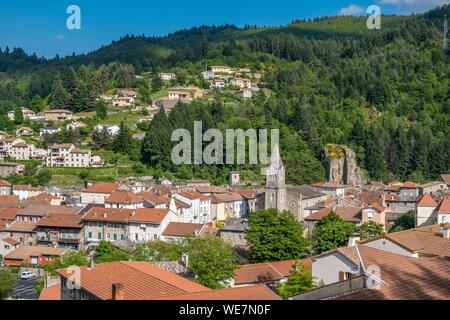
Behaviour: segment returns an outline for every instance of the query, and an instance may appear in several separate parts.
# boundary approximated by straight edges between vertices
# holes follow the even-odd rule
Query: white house
[[[184,217],[182,217],[182,222],[193,223],[206,223],[211,221],[210,211],[211,209],[211,201],[210,197],[204,195],[198,192],[195,191],[191,192],[181,192],[174,195],[173,198],[189,205],[190,209]]]
[[[109,134],[113,136],[117,135],[120,131],[120,127],[116,125],[106,126],[108,125],[98,125],[94,127],[94,130],[102,132],[100,131],[103,131],[105,127],[108,133]]]
[[[141,208],[132,211],[127,217],[129,234],[128,239],[133,242],[137,242],[144,243],[150,241],[160,240],[163,232],[170,223],[178,220],[176,213],[169,209]]]
[[[98,182],[91,185],[84,189],[81,193],[81,202],[83,205],[92,204],[105,204],[105,199],[111,195],[114,191],[120,188],[122,189],[125,187],[115,183],[103,182]]]
[[[433,214],[435,209],[437,205],[436,201],[433,199],[429,193],[425,193],[419,201],[416,206],[417,217],[416,226],[420,227],[433,224],[436,222],[436,218],[434,214]]]
[[[237,95],[243,98],[244,99],[251,99],[252,97],[252,90],[247,88],[244,88],[244,89],[237,91]]]
[[[208,80],[213,79],[215,76],[214,72],[210,71],[204,71],[200,74],[202,74],[203,79]]]
[[[163,80],[168,81],[174,80],[176,76],[175,75],[174,73],[159,73],[159,77]]]
[[[39,132],[39,134],[41,137],[45,135],[45,134],[49,134],[49,135],[57,133],[61,131],[61,129],[60,128],[52,127],[48,127],[44,128],[41,128]]]

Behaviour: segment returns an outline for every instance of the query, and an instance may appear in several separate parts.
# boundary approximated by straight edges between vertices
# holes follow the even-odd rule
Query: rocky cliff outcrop
[[[346,146],[341,145],[327,144],[324,148],[324,162],[329,181],[350,186],[361,186],[365,184],[366,180],[362,171],[357,165],[356,156],[353,150]]]

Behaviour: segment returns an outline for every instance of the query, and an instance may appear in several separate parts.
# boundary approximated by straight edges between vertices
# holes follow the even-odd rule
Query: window
[[[110,233],[107,233],[107,239],[110,239],[111,237]]]
[[[98,232],[98,239],[102,239],[102,233],[100,232]]]
[[[113,237],[114,240],[117,240],[117,234],[114,234]]]
[[[92,239],[92,232],[89,232],[88,234],[88,238],[91,239]]]

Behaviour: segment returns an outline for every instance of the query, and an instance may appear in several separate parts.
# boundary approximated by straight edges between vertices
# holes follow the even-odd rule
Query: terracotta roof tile
[[[169,205],[170,201],[170,199],[166,196],[157,194],[153,192],[141,192],[139,195],[144,199],[153,204],[153,205],[157,205],[164,204]]]
[[[8,181],[1,179],[0,180],[0,186],[3,186],[1,187],[6,186],[11,186],[11,185]]]
[[[439,203],[435,210],[439,213],[450,213],[450,199],[446,198],[443,198]]]
[[[97,221],[120,222],[125,222],[128,214],[129,214],[134,210],[130,209],[105,208],[103,207],[92,207],[82,218],[83,221]]]
[[[0,208],[0,220],[9,221],[14,221],[16,217],[19,210],[18,208]]]
[[[69,249],[63,248],[59,248],[39,246],[22,246],[6,255],[4,260],[8,259],[15,260],[24,260],[32,256],[42,256],[40,255],[49,256],[59,256],[65,253]]]
[[[273,292],[269,289],[263,285],[256,285],[254,286],[248,286],[232,288],[228,288],[215,290],[211,290],[200,292],[191,293],[187,293],[179,295],[163,297],[158,299],[165,300],[222,300],[220,301],[227,300],[279,300],[280,298]]]
[[[286,261],[261,263],[240,265],[234,270],[235,276],[235,285],[257,283],[260,276],[270,276],[271,280],[277,281],[282,279],[288,277],[293,268],[297,262],[297,260],[290,260]],[[299,262],[303,264],[308,267],[307,268],[311,269],[311,259],[304,259]]]
[[[145,208],[139,208],[141,209],[136,209],[132,211],[132,212],[128,214],[128,221],[144,222],[155,223],[161,223],[165,217],[166,217],[169,212],[169,209],[165,209]]]
[[[410,257],[376,249],[365,246],[358,246],[362,258],[366,267],[376,265],[380,270],[380,278],[385,283],[377,289],[367,289],[336,298],[340,300],[450,300],[450,294],[450,259],[443,257],[435,257],[426,259]]]
[[[70,207],[62,205],[54,206],[47,204],[31,204],[21,210],[16,214],[19,216],[46,216],[52,214],[77,214],[83,209],[80,207]]]
[[[0,239],[4,242],[14,246],[15,245],[21,244],[20,243],[20,242],[10,237],[5,237],[7,238]]]
[[[110,262],[96,265],[94,268],[80,267],[80,284],[83,290],[103,300],[108,300],[112,299],[112,284],[119,283],[123,285],[124,295],[124,300],[147,300],[165,296],[173,296],[183,294],[183,293],[208,291],[209,289],[201,285],[161,269],[153,264],[146,262]],[[67,272],[67,269],[60,269],[56,271],[64,278],[68,278],[71,273]]]
[[[437,203],[436,202],[431,196],[429,193],[425,193],[419,201],[417,205],[423,207],[428,207],[428,206],[432,207],[436,207]]]
[[[37,227],[51,227],[72,228],[82,229],[81,217],[80,215],[74,214],[52,214],[39,220],[36,224]]]
[[[4,225],[4,231],[9,232],[24,232],[29,233],[34,232],[35,226],[36,226],[34,222],[22,221],[15,221],[11,223],[10,222],[9,227]]]
[[[141,203],[143,202],[142,198],[137,195],[130,190],[115,190],[110,196],[105,199],[105,203],[111,203],[130,204]]]
[[[87,193],[111,193],[120,187],[120,185],[115,183],[103,182],[98,182],[96,183],[95,183],[90,186],[82,191],[82,192]]]
[[[61,300],[61,283],[57,283],[50,286],[46,287],[45,286],[42,290],[39,297],[39,300]]]
[[[198,199],[203,200],[207,200],[211,199],[209,197],[202,194],[196,191],[192,191],[190,192],[183,192],[177,193],[180,195],[188,199],[193,200]]]
[[[165,236],[173,236],[182,237],[195,236],[196,232],[200,232],[204,225],[202,224],[189,223],[177,222],[170,222],[162,234]]]

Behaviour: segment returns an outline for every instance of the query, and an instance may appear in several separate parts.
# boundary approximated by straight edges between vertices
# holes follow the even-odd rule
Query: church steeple
[[[281,158],[278,144],[275,144],[272,149],[270,164],[266,171],[266,179],[265,202],[265,209],[274,208],[280,211],[286,210],[286,197],[285,174],[285,170]]]

